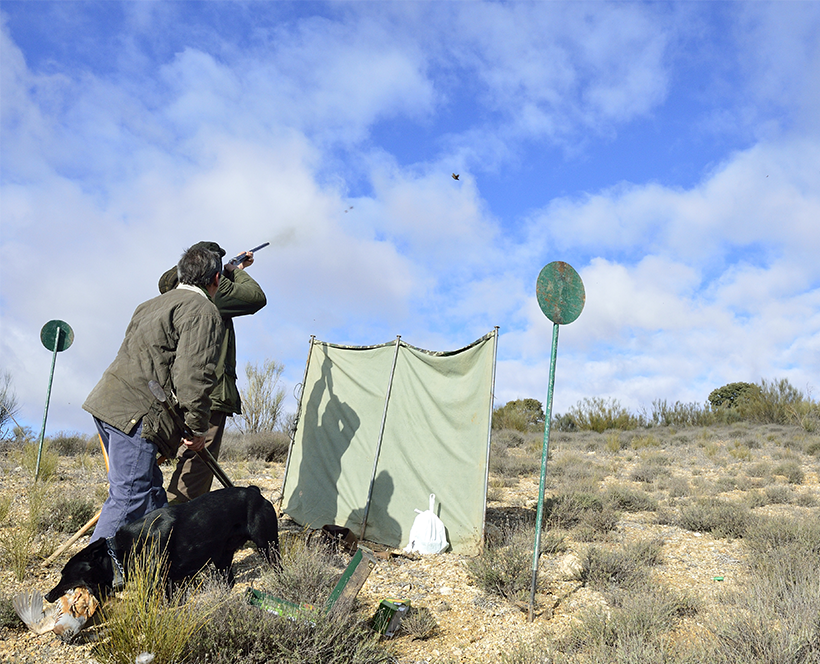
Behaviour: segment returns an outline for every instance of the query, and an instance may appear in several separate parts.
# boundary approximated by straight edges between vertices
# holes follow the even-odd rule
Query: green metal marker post
[[[65,322],[60,320],[52,320],[44,325],[40,335],[41,341],[46,349],[53,350],[53,355],[41,431],[38,446],[35,475],[35,483],[38,478],[46,428],[46,424],[57,354],[71,346],[74,339],[73,329]]]
[[[549,451],[549,441],[558,339],[559,324],[568,324],[576,320],[582,311],[585,303],[585,292],[582,280],[575,270],[568,264],[560,261],[555,261],[545,266],[541,271],[537,280],[536,293],[539,305],[542,311],[553,323],[553,330],[548,388],[545,409],[545,423],[536,518],[536,528],[533,554],[531,587],[528,616],[529,623],[533,621],[535,591],[536,592],[543,513],[546,468]]]

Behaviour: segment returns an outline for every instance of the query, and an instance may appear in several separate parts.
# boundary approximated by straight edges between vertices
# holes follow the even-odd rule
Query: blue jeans
[[[95,418],[94,420],[109,458],[109,495],[104,504],[90,542],[113,536],[119,528],[138,519],[152,510],[163,507],[168,503],[166,493],[162,486],[163,477],[156,460],[157,448],[154,443],[141,437],[142,427],[141,421],[130,436],[112,426]]]

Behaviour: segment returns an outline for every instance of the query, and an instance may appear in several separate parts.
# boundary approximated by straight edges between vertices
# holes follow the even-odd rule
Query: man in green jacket
[[[212,404],[208,431],[205,440],[205,446],[216,460],[218,457],[227,417],[241,413],[240,395],[236,385],[236,339],[232,318],[239,316],[254,314],[266,305],[266,296],[257,282],[244,270],[253,263],[253,252],[247,252],[245,260],[238,266],[226,264],[214,301],[225,324],[226,332],[220,347],[216,371],[216,386],[211,394]],[[195,452],[181,447],[177,456],[177,465],[171,477],[167,492],[172,503],[185,502],[210,491],[214,475]],[[162,294],[177,287],[176,273],[173,268],[162,275],[159,281],[159,289]],[[207,248],[222,258],[226,252],[216,242],[201,242],[193,246]]]
[[[211,393],[216,383],[216,366],[224,334],[224,323],[213,301],[221,279],[221,260],[212,252],[200,247],[192,247],[185,251],[177,267],[180,287],[137,306],[117,355],[82,406],[92,415],[109,458],[109,491],[91,541],[114,536],[119,528],[166,504],[167,496],[162,486],[162,474],[156,462],[157,452],[174,455],[181,443],[193,453],[204,448],[211,406]],[[186,440],[164,407],[157,400],[148,387],[151,380],[157,381],[167,393],[175,396],[186,424],[194,434]]]

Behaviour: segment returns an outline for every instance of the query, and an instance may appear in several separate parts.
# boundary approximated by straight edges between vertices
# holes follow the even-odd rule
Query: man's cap
[[[202,242],[198,242],[190,248],[204,248],[209,250],[215,253],[218,253],[220,257],[224,257],[226,255],[226,251],[219,246],[216,242],[208,242],[204,241]]]
[[[175,266],[165,272],[160,278],[158,284],[159,290],[161,294],[173,289],[178,285],[178,278],[177,267]],[[221,258],[226,255],[226,251],[219,246],[217,242],[211,242],[203,241],[195,244],[190,248],[204,248],[214,253],[217,253]]]

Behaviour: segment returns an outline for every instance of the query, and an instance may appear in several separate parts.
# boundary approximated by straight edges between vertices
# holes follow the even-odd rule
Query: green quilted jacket
[[[242,413],[240,395],[236,385],[237,378],[236,357],[236,339],[232,318],[239,316],[254,314],[266,305],[266,296],[257,282],[243,269],[237,269],[232,272],[224,274],[214,299],[216,306],[225,323],[226,332],[222,342],[216,367],[217,383],[211,395],[212,403],[212,410],[234,414]]]
[[[139,420],[143,420],[142,436],[155,442],[164,454],[179,447],[179,433],[167,412],[148,389],[149,380],[156,380],[168,394],[175,394],[184,415],[185,422],[195,434],[202,435],[208,430],[212,391],[216,383],[216,366],[223,340],[225,325],[214,303],[202,288],[187,287],[175,289],[139,305],[133,315],[118,353],[84,403],[83,408],[96,417],[128,434],[133,431]]]

